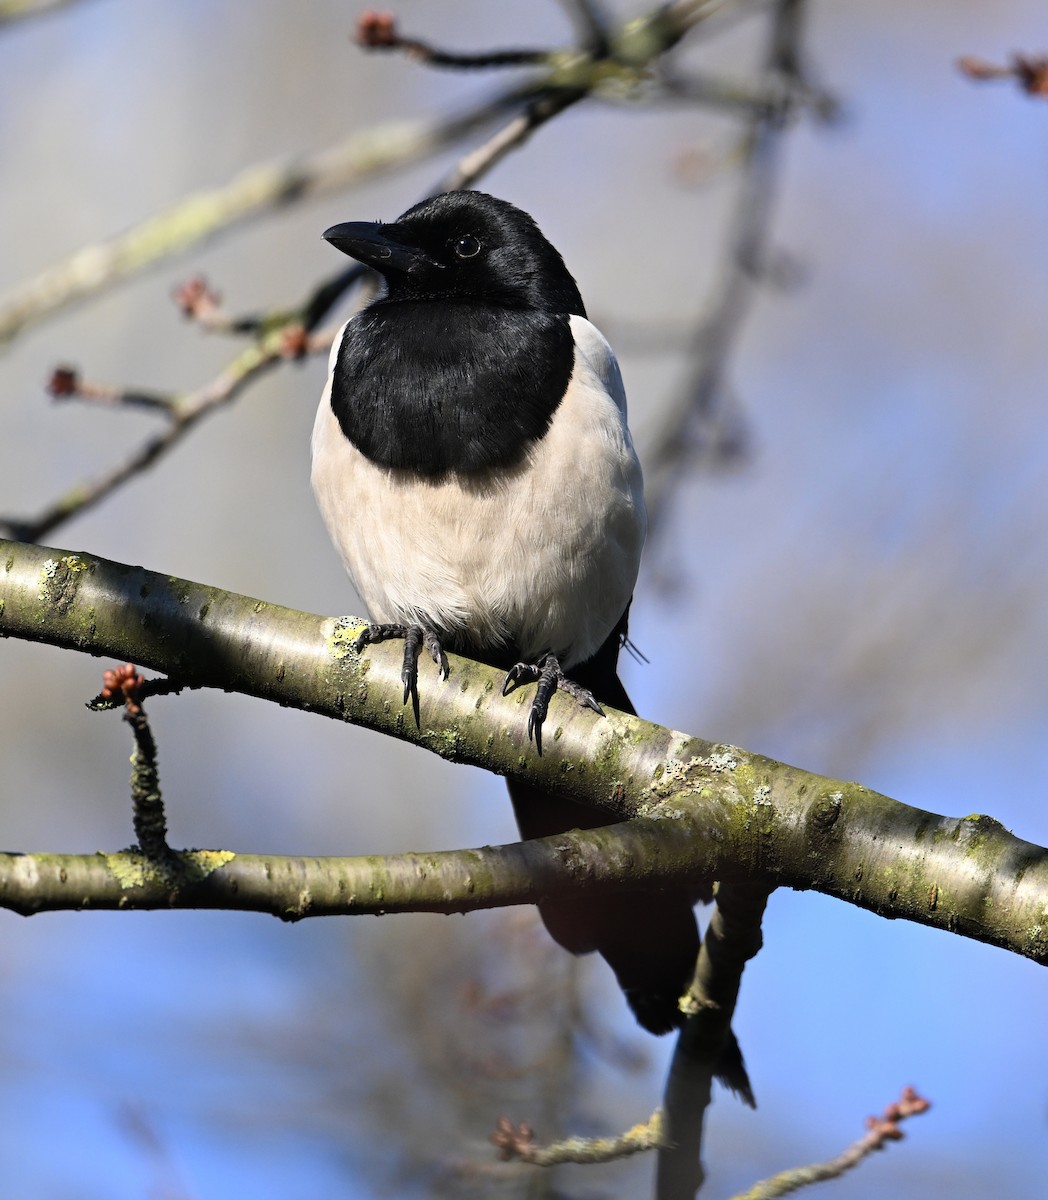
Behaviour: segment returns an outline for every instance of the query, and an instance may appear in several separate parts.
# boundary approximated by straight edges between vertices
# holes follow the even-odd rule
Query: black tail
[[[543,902],[538,906],[541,919],[554,940],[575,955],[596,951],[609,963],[639,1024],[653,1034],[665,1034],[685,1022],[677,1004],[690,982],[701,942],[693,908],[701,896],[677,887],[658,891],[617,892],[598,898]],[[570,830],[596,828],[610,823],[606,813],[518,781],[507,781],[520,833],[526,839],[549,836]],[[572,678],[592,691],[598,700],[630,714],[636,713],[615,671],[621,635],[616,630],[594,658],[570,671]],[[714,1075],[752,1106],[752,1095],[738,1044],[732,1034],[719,1056]]]
[[[638,1022],[653,1034],[665,1034],[684,1021],[677,1004],[691,977],[699,947],[699,935],[691,900],[681,892],[620,892],[597,898],[540,903],[539,913],[552,938],[573,954],[600,953],[612,968]],[[516,781],[507,781],[522,838],[527,839],[552,835],[579,828],[593,828],[610,823],[604,813]]]

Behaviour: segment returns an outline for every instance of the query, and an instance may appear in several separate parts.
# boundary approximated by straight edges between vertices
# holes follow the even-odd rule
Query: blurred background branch
[[[358,21],[357,43],[367,49],[401,49],[423,64],[481,69],[542,64],[544,74],[437,124],[385,124],[307,159],[250,168],[223,188],[189,198],[111,242],[87,247],[0,300],[0,344],[16,336],[23,328],[187,249],[211,236],[275,209],[355,186],[373,172],[405,166],[463,138],[514,108],[522,109],[479,147],[467,153],[433,190],[437,192],[474,186],[508,153],[521,147],[540,126],[585,98],[632,93],[657,72],[668,93],[698,106],[725,103],[725,89],[687,80],[662,68],[663,59],[693,26],[719,11],[720,5],[679,1],[612,28],[586,5],[578,13],[583,42],[573,52],[502,52],[457,56],[400,34],[393,16],[368,11]],[[825,116],[834,106],[811,87],[799,69],[803,0],[783,0],[775,6],[763,76],[745,103],[749,122],[743,159],[747,165],[729,277],[715,312],[700,327],[693,359],[698,374],[684,382],[676,403],[665,406],[648,482],[648,507],[653,518],[677,470],[697,460],[694,427],[719,424],[728,408],[721,401],[721,381],[730,349],[740,330],[752,281],[761,276],[772,189],[772,145],[798,112],[810,107]],[[312,297],[297,308],[260,317],[232,318],[219,313],[208,291],[190,281],[179,289],[179,305],[207,328],[241,333],[268,332],[267,344],[243,353],[209,384],[167,405],[173,421],[165,433],[150,438],[121,464],[93,480],[77,484],[33,517],[0,517],[0,528],[18,540],[38,541],[85,508],[99,502],[164,457],[202,417],[230,401],[293,346],[300,357],[307,345],[285,339],[299,324],[309,333],[363,273],[353,266],[315,288]],[[712,458],[730,460],[744,453],[741,429],[712,437]],[[329,341],[314,337],[308,349],[324,353]]]
[[[505,56],[493,51],[456,63],[476,69],[543,64],[543,72],[530,81],[486,98],[449,118],[387,121],[314,154],[246,168],[225,185],[192,195],[116,238],[88,246],[0,298],[0,345],[11,340],[28,326],[234,227],[294,204],[349,190],[377,173],[403,167],[433,155],[498,120],[506,110],[524,106],[528,132],[569,105],[594,93],[601,98],[615,97],[620,86],[630,93],[661,56],[672,50],[691,27],[716,11],[719,5],[676,0],[627,23],[593,43],[591,13],[583,43],[572,51]],[[386,19],[386,36],[375,35],[375,15],[367,13],[358,30],[358,43],[371,49],[404,47],[424,65],[447,65],[448,55],[396,34],[392,18]],[[476,181],[497,155],[482,163],[458,168],[465,187]],[[713,94],[691,95],[693,104],[708,103]],[[435,190],[446,190],[455,184],[446,182]],[[780,7],[796,8],[796,0]]]
[[[0,25],[30,17],[42,15],[55,12],[81,2],[81,0],[0,0]]]

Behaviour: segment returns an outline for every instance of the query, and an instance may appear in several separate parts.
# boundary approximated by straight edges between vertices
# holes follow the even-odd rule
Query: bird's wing
[[[588,364],[620,411],[625,422],[627,415],[627,401],[620,369],[612,348],[599,330],[585,318],[573,314],[569,320],[577,352],[585,358]]]

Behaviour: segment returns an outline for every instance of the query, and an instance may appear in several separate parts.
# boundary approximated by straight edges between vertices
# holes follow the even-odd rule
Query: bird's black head
[[[576,284],[560,256],[528,214],[505,201],[481,192],[455,191],[432,197],[410,208],[393,223],[350,222],[334,226],[322,235],[335,247],[381,273],[386,283],[385,301],[472,300],[506,308],[585,316],[585,309]]]
[[[586,316],[578,288],[559,255],[529,215],[506,202],[479,192],[452,192],[421,202],[391,224],[348,223],[329,228],[323,236],[338,248],[381,273],[387,290],[346,324],[338,349],[331,379],[330,406],[346,438],[372,462],[437,480],[452,472],[470,474],[515,469],[523,464],[531,447],[543,438],[571,380],[575,356],[571,319]]]

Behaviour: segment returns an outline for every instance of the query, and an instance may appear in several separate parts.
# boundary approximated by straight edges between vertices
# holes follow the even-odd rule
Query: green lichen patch
[[[63,617],[68,614],[75,602],[80,583],[85,573],[93,571],[93,564],[75,555],[69,555],[59,559],[48,559],[41,568],[38,580],[40,589],[38,597]]]
[[[355,641],[368,624],[365,620],[354,616],[342,616],[330,623],[330,631],[325,633],[325,646],[329,657],[340,663],[359,656],[354,647]],[[326,621],[325,626],[329,625]]]
[[[994,818],[980,814],[972,814],[961,819],[957,825],[957,840],[965,844],[968,853],[976,852],[985,844],[988,839],[1007,832],[1004,826]]]
[[[202,880],[234,860],[237,856],[235,852],[223,850],[191,850],[183,852],[180,856],[186,876],[193,880]]]
[[[123,890],[130,890],[143,887],[149,882],[157,880],[160,875],[156,865],[141,855],[128,851],[114,854],[106,853],[102,855],[111,874]]]
[[[147,857],[132,849],[116,853],[103,853],[102,856],[112,876],[123,890],[130,891],[149,886],[176,887],[180,884],[201,882],[236,857],[235,852],[219,850],[193,850],[173,853],[170,859],[159,861]]]

